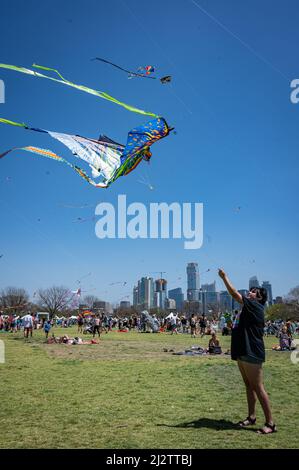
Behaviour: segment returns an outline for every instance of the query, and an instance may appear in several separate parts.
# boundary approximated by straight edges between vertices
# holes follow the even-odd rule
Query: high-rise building
[[[209,310],[218,310],[219,308],[219,292],[214,291],[202,291],[202,296],[204,301],[203,304],[204,307],[203,311],[205,314],[209,313]]]
[[[176,304],[176,307],[177,311],[181,312],[183,310],[184,302],[184,295],[181,288],[174,288],[176,289],[169,290],[168,293],[168,298],[171,299],[175,300]]]
[[[139,293],[138,286],[134,286],[133,291],[133,306],[135,307],[139,305]]]
[[[138,285],[137,288],[135,287],[133,292],[134,298],[134,302],[138,301],[137,302],[137,303],[133,305],[140,306],[141,308],[148,309],[152,308],[154,305],[154,283],[153,278],[149,277],[143,277],[138,281]]]
[[[216,292],[216,281],[212,282],[214,283],[208,284],[202,284],[201,289],[202,291],[209,292]]]
[[[220,291],[220,308],[222,312],[231,312],[233,307],[233,299],[230,294],[226,291],[222,291],[221,293]]]
[[[163,309],[166,307],[167,291],[167,281],[164,279],[160,278],[155,281],[154,302],[154,306]]]
[[[259,282],[257,276],[252,276],[249,280],[249,291],[252,288],[256,287],[260,287]]]
[[[201,286],[199,299],[202,305],[202,312],[206,314],[210,313],[209,310],[212,310],[216,312],[219,308],[219,303],[220,301],[219,294],[216,290],[216,282],[214,281],[213,283],[209,284],[204,284]]]
[[[198,263],[188,263],[187,268],[187,297],[188,301],[198,301],[199,299],[199,295],[200,283],[199,274]]]
[[[267,293],[267,297],[268,305],[272,305],[273,304],[272,287],[272,286],[269,281],[263,281],[262,286],[262,287],[266,289]]]

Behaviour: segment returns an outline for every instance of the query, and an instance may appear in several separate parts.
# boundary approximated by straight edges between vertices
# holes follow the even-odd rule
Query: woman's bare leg
[[[244,382],[246,389],[248,408],[248,415],[251,419],[255,419],[256,417],[255,407],[256,407],[257,396],[255,392],[251,387],[245,371],[243,366],[244,362],[238,360],[238,366]]]
[[[269,424],[273,425],[273,418],[271,410],[269,398],[267,393],[265,390],[263,383],[263,379],[262,364],[254,364],[242,362],[242,366],[250,385],[251,389],[255,392],[263,410],[265,417],[265,421]]]

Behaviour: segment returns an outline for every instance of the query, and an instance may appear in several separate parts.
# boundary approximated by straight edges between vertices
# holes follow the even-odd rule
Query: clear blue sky
[[[298,78],[299,6],[297,0],[240,2],[236,0],[153,0],[149,3],[138,0],[64,0],[40,1],[2,0],[0,24],[1,62],[29,67],[34,63],[56,68],[69,79],[107,92],[123,101],[163,116],[178,131],[152,147],[153,155],[149,168],[143,163],[131,174],[120,179],[107,190],[93,189],[68,168],[24,152],[12,154],[0,161],[0,202],[1,212],[0,265],[0,287],[11,285],[25,287],[32,294],[37,288],[63,284],[75,289],[77,279],[91,272],[82,283],[90,293],[115,302],[129,293],[137,279],[154,271],[164,270],[170,287],[186,287],[186,263],[192,261],[199,262],[200,271],[212,270],[202,277],[202,282],[218,281],[216,268],[222,265],[238,288],[247,287],[249,276],[272,282],[274,295],[283,295],[298,283],[298,182],[299,106],[290,102],[290,80]],[[10,71],[0,70],[0,77],[6,84],[6,104],[0,104],[0,116],[47,129],[96,137],[100,132],[124,143],[128,131],[148,118],[127,111],[111,103],[72,89]],[[96,204],[102,201],[116,202],[118,194],[126,194],[129,202],[204,202],[204,246],[198,250],[184,250],[181,240],[100,240],[94,235],[95,222],[75,223],[78,217],[93,217]],[[2,125],[0,129],[0,152],[15,146],[33,145],[51,149],[71,160],[70,151],[49,137]],[[128,80],[125,74],[104,64],[89,60],[97,55],[131,69],[150,64],[155,66],[159,76],[172,74],[173,84],[162,86],[158,81],[138,79]],[[155,189],[151,191],[137,180],[146,173]],[[73,205],[90,204],[91,208],[77,209],[61,207],[60,203]],[[126,286],[108,284],[126,280]]]

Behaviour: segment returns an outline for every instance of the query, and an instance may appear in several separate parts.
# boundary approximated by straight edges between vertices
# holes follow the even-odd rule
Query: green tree
[[[295,302],[285,302],[281,304],[276,304],[271,306],[266,309],[265,315],[267,320],[284,320],[282,321],[292,320],[299,321],[299,304]]]

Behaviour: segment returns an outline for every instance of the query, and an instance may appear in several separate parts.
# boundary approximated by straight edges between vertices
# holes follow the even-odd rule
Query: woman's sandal
[[[259,434],[270,434],[276,432],[277,432],[277,428],[275,424],[273,424],[265,423],[264,428],[260,428],[257,432]],[[265,428],[269,429],[267,432],[265,429]]]
[[[237,424],[241,427],[246,427],[250,425],[254,425],[256,422],[256,418],[252,418],[248,416],[245,420],[237,422],[239,423]]]

